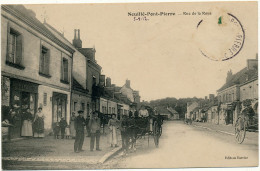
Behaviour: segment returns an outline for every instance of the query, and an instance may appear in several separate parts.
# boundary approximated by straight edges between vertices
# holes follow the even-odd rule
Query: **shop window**
[[[39,74],[43,76],[50,77],[49,72],[49,68],[50,54],[50,50],[43,46],[41,46],[40,64],[39,70]]]
[[[22,40],[22,35],[17,31],[12,28],[9,28],[8,31],[8,40],[7,53],[6,64],[10,65],[11,66],[15,67],[19,69],[24,69],[24,67],[22,65]]]
[[[69,82],[69,77],[68,68],[69,70],[68,65],[68,59],[64,58],[62,58],[61,73],[61,82],[66,83],[68,84]]]

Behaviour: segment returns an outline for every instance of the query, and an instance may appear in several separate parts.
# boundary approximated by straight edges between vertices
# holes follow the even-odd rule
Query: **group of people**
[[[76,134],[75,133],[74,152],[77,153],[85,150],[82,149],[83,146],[84,140],[84,127],[86,126],[88,132],[88,136],[90,136],[90,151],[94,151],[94,146],[97,151],[101,151],[100,146],[101,125],[101,121],[99,117],[98,118],[98,113],[96,110],[91,116],[91,117],[84,118],[83,115],[84,111],[80,110],[78,111],[78,115],[76,118],[74,113],[71,118],[71,120],[75,122],[71,125],[74,129]],[[134,114],[130,110],[129,115],[130,116],[125,115],[124,114],[120,121],[116,118],[116,114],[112,114],[111,120],[110,118],[108,122],[109,134],[109,139],[111,147],[118,147],[118,133],[117,129],[119,129],[121,133],[122,144],[122,148],[123,148],[125,152],[127,152],[129,148],[129,144],[130,138],[134,143],[135,141],[135,136],[133,130],[128,128],[135,125],[135,119],[141,117],[148,117],[148,111],[143,109],[141,109],[138,114],[137,110]]]
[[[35,115],[35,117],[31,109],[26,106],[24,106],[20,109],[21,108],[11,108],[5,117],[2,123],[2,125],[6,126],[6,128],[9,127],[11,132],[15,130],[17,119],[21,124],[21,136],[24,137],[31,137],[40,138],[44,137],[44,115],[42,112],[42,107],[39,107]],[[9,140],[11,135],[11,134],[9,131],[8,138]]]
[[[90,151],[93,151],[94,149],[95,140],[96,142],[96,149],[97,151],[101,151],[100,147],[99,146],[101,132],[100,134],[101,126],[100,118],[98,116],[98,112],[95,112],[93,113],[91,118],[87,118],[86,121],[83,116],[84,111],[80,110],[78,112],[78,116],[75,118],[74,123],[74,127],[76,132],[74,146],[74,152],[77,153],[85,150],[82,149],[82,148],[84,141],[84,128],[85,124],[87,126],[87,130],[89,130],[90,135],[87,135],[91,137],[90,140]]]

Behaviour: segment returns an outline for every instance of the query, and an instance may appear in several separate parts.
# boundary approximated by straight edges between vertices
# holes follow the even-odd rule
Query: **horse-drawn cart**
[[[159,139],[162,133],[162,126],[161,126],[163,123],[162,117],[159,115],[155,115],[152,109],[151,108],[147,108],[149,115],[149,117],[142,117],[134,118],[134,123],[133,121],[129,128],[130,136],[130,140],[132,143],[132,144],[136,142],[136,140],[143,137],[148,136],[148,146],[149,144],[150,136],[153,136],[154,142],[156,147],[160,146],[159,145]]]
[[[258,118],[257,109],[255,110],[250,106],[246,106],[242,111],[235,124],[235,137],[236,141],[240,144],[242,144],[244,140],[246,135],[246,131],[253,132],[258,132]],[[258,108],[258,103],[256,104]]]

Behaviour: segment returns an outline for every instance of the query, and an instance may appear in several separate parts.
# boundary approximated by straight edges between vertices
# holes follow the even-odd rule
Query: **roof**
[[[94,58],[95,48],[78,48],[76,49],[86,57],[90,60],[88,61],[90,61],[99,68],[101,69],[101,66],[97,64],[97,63]]]
[[[254,69],[252,69],[248,70],[246,66],[245,68],[244,68],[235,74],[231,76],[231,77],[228,82],[227,82],[217,91],[221,91],[235,85],[243,84],[243,83],[255,78],[256,77],[258,76],[258,71]]]
[[[2,5],[2,10],[4,10],[16,17],[28,25],[35,30],[39,32],[46,37],[54,42],[61,47],[72,53],[76,52],[69,46],[58,39],[49,29],[44,26],[44,24],[39,21],[36,17],[35,13],[31,10],[26,8],[22,5]]]
[[[81,86],[81,85],[73,76],[73,82],[72,89],[78,91],[85,93],[86,93],[90,92],[88,90],[83,88],[83,86]]]
[[[168,107],[170,108],[167,108],[170,113],[174,114],[178,114],[178,112],[174,109],[172,107]]]

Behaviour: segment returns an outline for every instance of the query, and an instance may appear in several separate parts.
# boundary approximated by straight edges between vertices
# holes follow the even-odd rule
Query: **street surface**
[[[137,140],[137,148],[136,152],[130,151],[127,156],[120,153],[103,164],[98,164],[97,161],[107,152],[111,150],[107,141],[107,137],[104,136],[101,141],[101,146],[103,150],[100,152],[95,151],[90,153],[89,148],[89,138],[85,139],[84,147],[85,151],[77,154],[73,152],[73,146],[74,140],[55,140],[51,137],[43,139],[24,140],[10,143],[3,143],[3,158],[18,157],[23,160],[3,160],[2,166],[6,169],[10,169],[14,170],[20,169],[33,170],[37,169],[41,170],[52,169],[106,169],[129,168],[173,168],[196,167],[221,167],[258,166],[258,134],[252,132],[247,134],[243,144],[236,144],[234,136],[214,131],[215,126],[213,124],[213,130],[205,129],[198,126],[210,126],[210,124],[200,123],[194,123],[191,125],[187,125],[180,121],[166,121],[163,125],[163,133],[160,139],[159,148],[156,148],[152,136],[150,136],[148,147],[148,137]],[[227,130],[233,130],[231,125]]]
[[[144,140],[142,145],[138,147],[137,152],[131,153],[127,156],[116,156],[114,160],[109,161],[106,165],[112,168],[172,168],[195,167],[221,167],[258,166],[258,140],[257,133],[250,133],[255,137],[250,137],[250,139],[245,139],[244,144],[237,144],[235,141],[233,136],[197,127],[190,125],[186,125],[182,122],[178,121],[168,121],[163,126],[163,134],[160,140],[159,148],[155,148],[153,144],[148,147]]]

